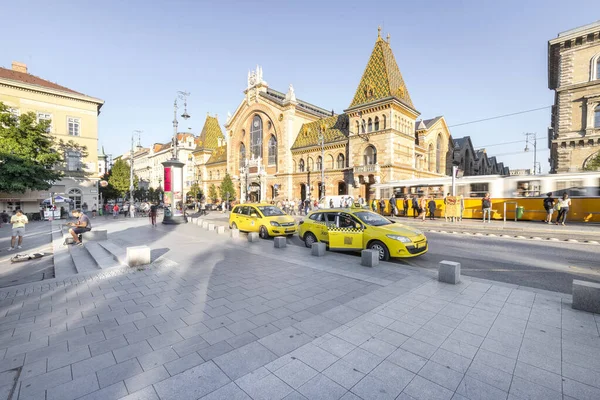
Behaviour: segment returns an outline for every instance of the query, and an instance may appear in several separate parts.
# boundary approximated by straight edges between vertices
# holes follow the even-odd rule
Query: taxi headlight
[[[279,223],[275,221],[272,221],[270,222],[271,226],[279,227],[280,225]]]
[[[390,234],[391,235],[386,235],[388,238],[399,241],[403,243],[411,243],[411,240],[407,237],[398,235],[394,235]]]

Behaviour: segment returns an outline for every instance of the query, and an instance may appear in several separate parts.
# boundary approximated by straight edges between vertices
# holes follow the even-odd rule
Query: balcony
[[[376,164],[370,164],[368,165],[354,166],[353,170],[354,174],[367,173],[378,173],[380,170],[380,166]]]

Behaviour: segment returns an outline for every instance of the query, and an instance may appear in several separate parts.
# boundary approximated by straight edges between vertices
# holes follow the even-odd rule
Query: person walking
[[[380,212],[381,215],[384,215],[385,211],[385,201],[382,197],[379,202]]]
[[[158,208],[156,204],[154,203],[153,202],[150,206],[150,210],[149,214],[152,226],[155,227],[156,227],[156,222],[157,210]]]
[[[546,198],[544,198],[543,203],[544,208],[546,212],[546,217],[544,222],[548,224],[551,224],[554,211],[555,204],[555,200],[552,196],[552,192],[548,192]]]
[[[330,209],[334,208],[334,204],[333,199],[330,199],[329,206]]]
[[[486,213],[488,218],[488,223],[491,223],[492,202],[492,201],[490,197],[490,193],[486,193],[484,198],[482,200],[483,221],[484,224],[486,219]]]
[[[557,204],[558,212],[556,223],[556,225],[559,225],[559,223],[564,226],[569,209],[571,205],[571,200],[568,195],[567,193],[563,193],[562,198],[558,200]]]
[[[413,195],[412,197],[412,201],[413,217],[416,219],[420,213],[419,206],[419,201],[417,195]]]
[[[409,216],[407,215],[409,206],[408,196],[404,195],[402,203],[403,209],[403,213],[401,214],[405,217]]]
[[[451,196],[450,195],[450,193],[446,193],[448,194],[443,198],[444,210],[445,221],[447,222],[448,221],[447,204],[447,197]]]
[[[94,204],[94,205],[92,209],[92,218],[95,218],[97,213],[97,204]]]
[[[397,207],[396,198],[394,194],[391,195],[389,202],[391,215],[396,217],[398,213],[397,211]]]
[[[359,195],[358,198],[358,202],[361,208],[365,205],[365,202],[361,195]]]
[[[25,225],[29,223],[27,216],[22,213],[21,209],[17,209],[14,215],[11,217],[10,222],[12,226],[11,247],[7,250],[11,251],[15,249],[15,248],[20,249],[22,248],[22,244],[23,238],[25,231]],[[18,244],[17,241],[17,236],[18,238]]]
[[[289,205],[290,215],[296,216],[296,209],[295,204],[296,206],[294,199],[292,198],[289,203]]]
[[[431,198],[428,203],[429,214],[430,220],[434,220],[435,219],[436,203],[434,199],[432,198]]]
[[[422,196],[420,200],[419,201],[418,208],[419,206],[419,215],[423,222],[425,221],[427,209],[427,204],[428,204],[426,196]]]
[[[120,209],[118,205],[118,204],[115,203],[114,207],[113,205],[113,218],[116,219],[118,218]]]

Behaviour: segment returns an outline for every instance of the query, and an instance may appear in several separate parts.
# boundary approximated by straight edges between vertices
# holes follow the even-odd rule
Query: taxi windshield
[[[285,214],[280,208],[279,208],[275,206],[261,206],[257,207],[260,211],[265,217],[286,215]]]
[[[374,226],[382,226],[392,224],[392,222],[378,214],[371,212],[367,211],[355,212],[354,215],[367,225]]]

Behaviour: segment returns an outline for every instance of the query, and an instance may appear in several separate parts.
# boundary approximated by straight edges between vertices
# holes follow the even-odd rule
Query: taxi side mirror
[[[360,223],[355,223],[354,226],[355,229],[361,229],[362,231],[363,227]]]
[[[251,212],[250,217],[252,217],[256,218],[258,215],[256,213],[252,213]]]

